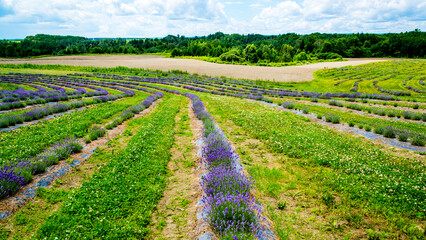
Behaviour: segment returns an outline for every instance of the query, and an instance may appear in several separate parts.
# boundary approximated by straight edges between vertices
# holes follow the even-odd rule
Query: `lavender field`
[[[192,74],[178,70],[165,71],[123,67],[105,68],[82,66],[42,65],[0,65],[0,239],[326,239],[425,239],[426,231],[426,94],[424,60],[399,60],[323,69],[314,72],[314,80],[306,82],[282,82],[240,79]]]

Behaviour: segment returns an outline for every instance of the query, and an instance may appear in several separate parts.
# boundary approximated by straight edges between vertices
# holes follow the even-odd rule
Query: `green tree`
[[[257,63],[258,61],[257,51],[257,47],[253,44],[249,44],[244,48],[243,52],[243,56],[246,60],[247,61],[251,63]]]
[[[283,44],[280,49],[279,56],[279,61],[284,62],[291,62],[293,59],[295,51],[295,49],[291,46],[287,44]]]

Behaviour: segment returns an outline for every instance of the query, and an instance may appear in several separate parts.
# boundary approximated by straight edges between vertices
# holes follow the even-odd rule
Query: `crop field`
[[[279,82],[193,75],[178,70],[164,71],[125,67],[105,68],[82,66],[40,65],[0,65],[0,239],[349,239],[426,239],[426,60],[396,60],[318,70],[314,74],[315,80],[307,82]]]
[[[36,64],[43,65],[47,64],[58,65],[86,66],[101,67],[112,67],[123,66],[133,68],[144,68],[164,71],[179,70],[194,74],[213,76],[224,76],[229,78],[250,79],[254,80],[259,79],[282,82],[293,81],[294,82],[313,80],[313,71],[326,68],[342,67],[352,65],[358,65],[373,62],[379,62],[384,60],[378,59],[350,59],[347,61],[322,62],[314,64],[295,66],[289,66],[285,68],[279,67],[248,66],[240,65],[222,64],[203,61],[195,59],[171,58],[167,58],[157,55],[78,55],[76,56],[56,56],[28,59],[17,58],[19,59],[0,58],[0,64]]]

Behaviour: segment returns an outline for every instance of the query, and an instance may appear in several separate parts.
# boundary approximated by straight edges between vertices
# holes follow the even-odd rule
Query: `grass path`
[[[169,172],[169,176],[167,180],[167,186],[163,193],[163,197],[159,202],[157,209],[153,214],[153,218],[150,239],[195,239],[194,231],[196,228],[197,219],[196,214],[196,206],[200,192],[197,179],[199,179],[196,168],[200,159],[197,158],[197,151],[195,147],[195,141],[201,134],[201,126],[197,126],[194,122],[195,116],[191,116],[192,109],[187,105],[181,109],[174,119],[176,123],[174,144],[170,151],[172,155],[171,160],[168,165]]]

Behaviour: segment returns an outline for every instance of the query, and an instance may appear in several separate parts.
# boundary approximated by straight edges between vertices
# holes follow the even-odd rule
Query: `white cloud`
[[[250,4],[249,7],[254,8],[259,8],[265,6],[263,4],[259,3],[252,3],[254,4]]]
[[[305,0],[267,1],[211,0],[90,0],[83,1],[76,0],[0,0],[0,31],[4,37],[9,38],[23,37],[39,33],[58,34],[69,34],[93,37],[160,37],[168,34],[192,36],[209,34],[218,31],[229,33],[250,33],[277,34],[291,32],[301,33],[322,32],[397,32],[411,30],[415,28],[426,29],[426,2],[422,0],[360,0],[356,2],[343,0]],[[254,18],[242,21],[237,19],[248,19],[233,14],[244,14],[245,12]],[[7,14],[1,15],[2,8],[7,10]],[[229,10],[225,15],[225,7]]]
[[[226,17],[223,10],[224,5],[216,0],[136,0],[123,2],[119,0],[99,0],[89,1],[69,0],[65,1],[61,0],[17,0],[12,2],[11,0],[0,0],[0,5],[8,6],[12,8],[14,14],[0,18],[0,23],[13,25],[19,23],[33,26],[35,32],[27,33],[25,35],[36,34],[38,29],[39,24],[48,24],[56,22],[58,27],[60,24],[62,29],[59,30],[52,25],[52,34],[66,34],[66,30],[76,32],[74,28],[81,29],[80,35],[91,36],[104,36],[111,37],[118,36],[125,37],[129,36],[154,37],[164,36],[171,32],[178,34],[182,34],[193,35],[193,29],[203,30],[203,33],[207,34],[226,23]],[[177,26],[177,29],[168,29],[168,26]],[[186,32],[180,32],[178,28],[186,29]],[[211,28],[209,30],[200,26],[205,25]]]
[[[300,4],[295,1],[289,1],[281,2],[272,7],[265,8],[257,15],[253,19],[250,23],[254,29],[264,29],[263,33],[276,34],[290,32],[306,33],[317,32],[342,32],[346,33],[353,32],[395,32],[411,30],[415,28],[426,28],[426,5],[424,1],[420,0],[383,1],[379,0],[361,0],[356,2],[341,0],[305,0]]]

